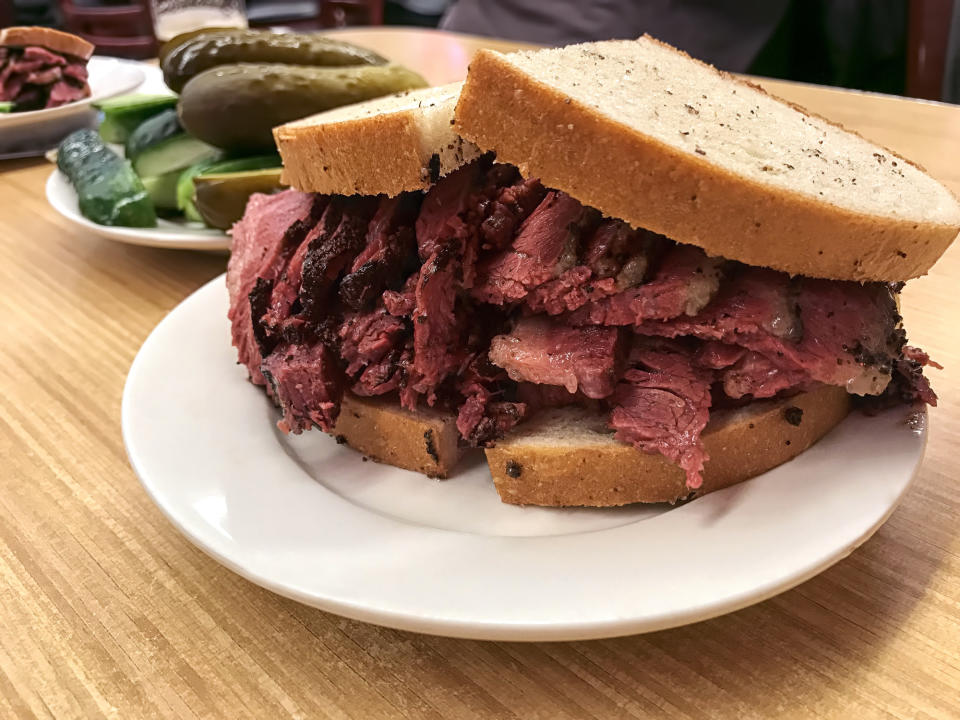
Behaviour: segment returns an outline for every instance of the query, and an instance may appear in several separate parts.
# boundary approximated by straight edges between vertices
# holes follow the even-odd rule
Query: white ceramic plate
[[[184,221],[171,221],[160,219],[156,228],[136,228],[100,225],[80,215],[76,193],[65,176],[55,169],[46,183],[46,195],[49,203],[59,214],[74,224],[102,237],[136,245],[176,249],[211,250],[223,250],[229,248],[230,238],[222,231],[205,227],[201,224]]]
[[[568,640],[639,633],[701,620],[752,604],[794,586],[841,559],[868,538],[891,513],[911,481],[923,454],[926,433],[909,430],[904,408],[873,418],[854,414],[824,440],[796,460],[751,481],[682,505],[591,510],[524,508],[500,504],[485,465],[477,461],[446,482],[362,460],[358,454],[317,431],[286,439],[275,427],[276,412],[260,389],[249,384],[230,344],[225,286],[222,275],[185,300],[149,336],[132,365],[123,395],[122,426],[130,461],[150,495],[175,525],[204,551],[246,578],[277,593],[343,616],[403,629],[461,637],[515,640]]]
[[[87,98],[55,108],[25,112],[0,114],[0,158],[40,155],[58,144],[61,139],[74,130],[84,127],[92,127],[96,121],[97,113],[91,106],[93,102],[132,91],[143,83],[146,76],[142,62],[95,56],[87,63],[91,96]]]

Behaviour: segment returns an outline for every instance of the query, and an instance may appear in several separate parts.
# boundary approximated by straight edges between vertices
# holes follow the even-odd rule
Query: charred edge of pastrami
[[[446,269],[449,264],[455,259],[457,254],[456,249],[453,245],[449,244],[441,247],[436,251],[435,256],[432,261],[423,267],[421,271],[421,286],[427,285],[433,276],[439,272]]]
[[[842,348],[847,351],[857,363],[865,367],[875,367],[880,373],[887,373],[893,370],[896,360],[887,353],[879,351],[872,351],[864,346],[859,340],[851,347]],[[905,333],[901,336],[905,339]],[[902,347],[902,341],[898,344]],[[892,335],[896,334],[895,330]]]
[[[493,447],[495,443],[504,434],[497,416],[484,416],[471,431],[467,437],[463,438],[466,445],[470,447]],[[497,406],[497,411],[509,416],[511,427],[520,422],[522,415],[516,404],[508,401],[501,401],[491,404]]]
[[[434,434],[432,429],[428,429],[424,434],[425,448],[428,455],[432,458],[434,462],[439,463],[439,456],[437,452],[434,440]]]
[[[856,395],[850,396],[854,405],[869,416],[897,406],[910,405],[920,402],[933,406],[937,405],[937,398],[923,372],[924,363],[901,355],[892,362],[891,380],[883,393],[879,395],[860,396]]]
[[[386,290],[400,290],[404,281],[418,266],[418,262],[415,237],[411,228],[400,228],[392,234],[389,243],[390,248],[381,259],[369,260],[355,271],[346,275],[341,281],[339,287],[339,298],[350,308],[360,311],[370,307]]]
[[[803,339],[804,333],[804,323],[800,305],[798,301],[802,279],[798,277],[794,277],[790,279],[787,290],[787,303],[791,310],[794,322],[789,336],[791,340],[798,343]],[[729,261],[725,264],[729,266]]]
[[[269,307],[273,287],[274,283],[261,277],[257,277],[253,288],[248,295],[248,301],[250,305],[253,334],[262,358],[266,358],[273,350],[277,343],[277,338],[270,336],[264,324],[263,319]]]
[[[352,260],[363,247],[372,209],[371,198],[365,197],[358,201],[346,203],[354,207],[344,207],[338,226],[332,233],[321,233],[311,242],[304,259],[300,295],[303,317],[316,321],[323,317],[324,300],[338,279],[342,268],[337,268],[337,264],[343,265]]]

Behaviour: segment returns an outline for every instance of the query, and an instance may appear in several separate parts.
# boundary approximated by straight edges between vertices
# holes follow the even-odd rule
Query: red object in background
[[[265,3],[248,2],[248,18],[251,27],[261,27],[280,26],[300,30],[331,28],[359,25],[383,25],[384,5],[383,0],[310,0],[302,3],[277,3],[275,7]]]
[[[15,24],[15,16],[13,4],[13,0],[0,0],[0,28],[12,26]]]
[[[909,0],[906,91],[908,96],[927,99],[940,100],[942,96],[952,15],[954,8],[954,0]]]
[[[350,25],[383,25],[383,0],[321,0],[320,19],[322,27],[342,27]]]
[[[157,53],[157,42],[154,34],[151,14],[146,0],[128,5],[90,6],[79,6],[68,0],[59,0],[63,23],[63,29],[80,36],[95,44],[97,54],[139,59],[154,58]]]

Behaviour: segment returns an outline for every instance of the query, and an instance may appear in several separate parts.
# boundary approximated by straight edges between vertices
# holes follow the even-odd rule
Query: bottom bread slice
[[[344,395],[340,413],[333,431],[337,439],[376,461],[423,473],[432,478],[446,478],[459,460],[462,451],[459,447],[455,415],[425,408],[412,412],[397,406],[396,400],[386,401],[349,395]]]
[[[574,406],[542,412],[485,451],[493,479],[502,501],[515,504],[551,506],[614,506],[632,503],[674,502],[691,495],[681,469],[660,455],[642,452],[616,441],[606,425],[607,417]],[[819,440],[849,413],[850,397],[842,387],[823,386],[782,400],[757,401],[741,408],[715,411],[701,438],[710,457],[703,472],[703,485],[695,493],[702,495],[754,477],[795,457]]]

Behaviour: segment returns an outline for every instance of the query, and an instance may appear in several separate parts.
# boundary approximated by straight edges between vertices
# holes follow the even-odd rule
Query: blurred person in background
[[[386,0],[384,8],[384,22],[388,25],[395,25],[429,27],[437,27],[444,12],[450,4],[450,0]]]
[[[549,0],[456,0],[441,22],[442,29],[552,45],[615,38],[634,38],[645,32],[728,71],[900,94],[905,92],[909,0]],[[956,63],[956,42],[950,63]]]

